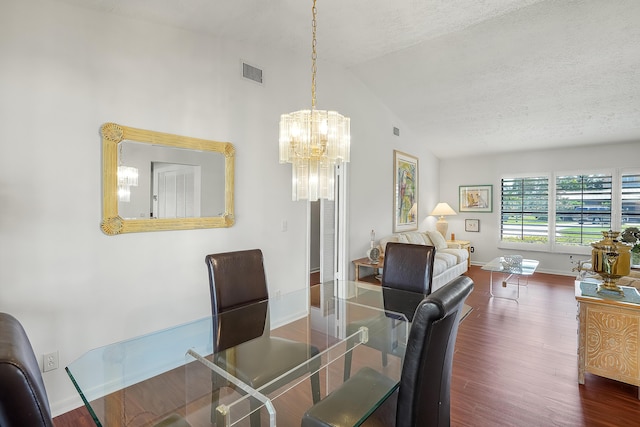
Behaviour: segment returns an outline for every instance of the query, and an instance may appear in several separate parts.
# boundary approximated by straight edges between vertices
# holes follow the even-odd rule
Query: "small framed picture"
[[[465,219],[465,231],[468,232],[479,232],[479,219]]]

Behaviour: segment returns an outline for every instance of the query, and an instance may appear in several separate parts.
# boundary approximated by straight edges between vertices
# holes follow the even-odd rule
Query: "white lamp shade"
[[[431,213],[430,215],[440,216],[457,215],[457,214],[447,203],[443,202],[439,203],[438,203]]]

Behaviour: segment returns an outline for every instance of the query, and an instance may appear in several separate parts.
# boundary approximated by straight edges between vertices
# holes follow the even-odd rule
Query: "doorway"
[[[346,164],[335,166],[334,186],[335,184],[334,200],[320,200],[308,203],[308,240],[309,244],[308,251],[308,266],[310,284],[323,283],[337,279],[342,280],[347,278],[347,269],[346,257],[347,249],[346,238],[347,234],[346,229],[346,176],[347,172]]]
[[[151,162],[152,186],[152,195],[151,218],[189,218],[200,217],[201,203],[201,166],[158,162]]]

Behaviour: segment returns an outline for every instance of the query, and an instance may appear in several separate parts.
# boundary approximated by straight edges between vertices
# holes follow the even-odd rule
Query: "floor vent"
[[[256,67],[250,65],[246,63],[242,63],[242,69],[243,77],[258,83],[261,84],[263,83],[263,71]]]

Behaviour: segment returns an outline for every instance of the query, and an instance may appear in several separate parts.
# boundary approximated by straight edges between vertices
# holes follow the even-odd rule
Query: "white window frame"
[[[502,179],[532,178],[544,176],[548,178],[549,187],[548,192],[548,243],[526,243],[501,241],[501,234],[498,235],[498,248],[537,252],[562,253],[566,254],[589,255],[592,249],[590,245],[577,246],[560,244],[556,242],[555,236],[556,222],[556,180],[557,176],[602,174],[611,175],[611,229],[620,231],[622,219],[622,176],[640,174],[640,168],[624,168],[620,169],[610,168],[598,169],[589,169],[567,170],[543,173],[539,172],[512,174],[503,174],[500,178],[500,197],[502,193]],[[497,228],[499,234],[502,224],[502,205],[501,200],[497,220]]]
[[[548,198],[549,196],[548,205],[549,211],[551,211],[551,187],[552,179],[555,179],[552,173],[546,172],[542,172],[538,173],[504,174],[500,178],[500,185],[497,187],[500,188],[500,206],[498,210],[499,214],[497,228],[501,234],[502,222],[502,180],[507,179],[533,178],[540,177],[546,177],[548,182]],[[514,242],[502,241],[500,236],[498,236],[498,248],[528,251],[550,252],[551,248],[551,242],[548,237],[547,243],[534,243]],[[547,215],[548,219],[548,234],[552,228],[551,215]],[[553,222],[553,228],[555,231],[555,221]]]
[[[549,193],[553,200],[553,228],[550,227],[550,232],[551,252],[582,255],[590,255],[592,248],[589,244],[580,246],[572,245],[565,245],[556,242],[555,237],[556,196],[556,180],[558,176],[579,175],[589,175],[596,174],[611,175],[611,227],[614,227],[617,217],[617,223],[620,224],[620,212],[621,176],[618,170],[608,168],[604,169],[584,169],[564,171],[558,171],[553,173],[553,190]]]
[[[619,199],[619,217],[617,218],[620,229],[622,226],[622,175],[640,175],[640,168],[624,168],[620,170],[619,180],[620,184],[620,190],[618,195]],[[637,224],[631,223],[635,226],[640,227],[640,224],[636,225]]]

